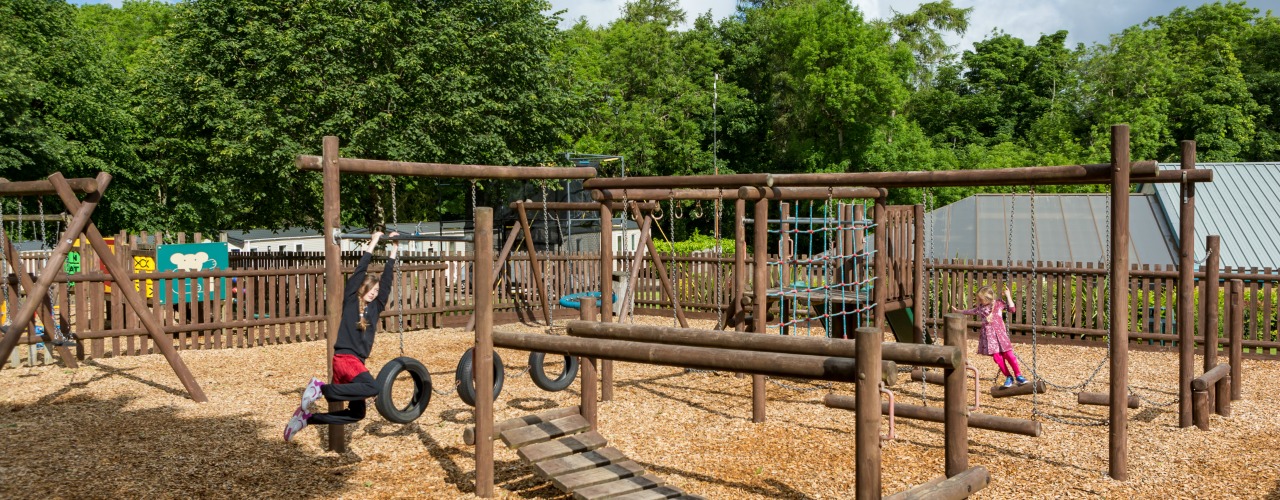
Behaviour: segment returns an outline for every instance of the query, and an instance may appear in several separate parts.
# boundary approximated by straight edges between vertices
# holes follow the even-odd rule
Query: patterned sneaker
[[[284,429],[284,440],[289,443],[300,431],[308,425],[307,420],[311,415],[300,408],[296,409],[296,410]]]
[[[1024,376],[1020,375],[1016,377],[1016,382],[1018,386],[1024,385],[1028,382],[1027,378]]]
[[[310,412],[311,406],[322,397],[321,387],[324,385],[319,379],[313,377],[310,382],[306,385],[302,394],[300,408],[305,412]]]
[[[1001,387],[1005,389],[1013,387],[1014,383],[1014,379],[1011,377],[1006,377],[1005,381]]]

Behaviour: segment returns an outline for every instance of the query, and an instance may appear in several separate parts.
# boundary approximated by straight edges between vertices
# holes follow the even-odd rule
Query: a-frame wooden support
[[[88,193],[83,202],[77,198],[71,184],[58,172],[47,177],[55,193],[62,201],[67,210],[75,214],[49,258],[35,283],[26,288],[29,297],[41,297],[46,293],[61,267],[74,241],[82,234],[99,255],[111,255],[111,250],[90,218],[112,178],[108,173],[100,173],[96,179],[96,189]],[[172,338],[168,337],[157,319],[147,307],[145,302],[132,286],[122,285],[117,288],[128,305],[135,313],[194,401],[207,402],[206,396],[173,346]],[[41,304],[39,300],[27,300],[13,318],[10,330],[0,341],[0,359],[8,358],[19,339],[21,332],[27,328]],[[102,259],[103,264],[116,283],[125,284],[132,281],[127,270],[115,259]]]
[[[629,307],[625,307],[619,317],[621,323],[627,316],[633,314],[632,298],[638,285],[638,278],[639,270],[645,256],[643,252],[646,248],[658,274],[661,285],[672,299],[672,305],[678,320],[682,327],[688,328],[688,323],[679,301],[678,295],[668,274],[666,266],[661,257],[652,238],[652,214],[642,214],[641,210],[633,203],[630,208],[635,219],[642,220],[641,227],[641,242],[637,247],[633,262],[628,289],[623,299]]]
[[[39,303],[38,313],[41,317],[41,322],[45,325],[44,332],[41,337],[47,346],[53,346],[57,351],[64,365],[69,368],[78,368],[77,358],[68,347],[59,345],[55,342],[52,334],[54,325],[58,325],[52,314],[52,304],[44,294],[48,291],[39,295],[28,294],[28,301],[35,301]],[[4,270],[6,280],[10,271],[17,275],[20,289],[29,291],[33,290],[34,284],[30,277],[20,265],[19,254],[6,233],[2,238],[6,258],[11,269]],[[34,322],[28,322],[26,329],[34,331]],[[69,329],[62,327],[62,335],[66,336],[70,333]],[[47,266],[41,271],[42,275],[50,270]],[[11,331],[16,330],[11,325]],[[5,353],[5,358],[10,354]]]

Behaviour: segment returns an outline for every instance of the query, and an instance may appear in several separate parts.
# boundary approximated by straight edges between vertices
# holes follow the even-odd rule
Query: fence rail
[[[234,255],[231,269],[195,274],[165,274],[166,279],[137,279],[132,285],[146,296],[149,314],[156,315],[178,349],[223,349],[310,341],[324,338],[324,279],[322,253],[254,253]],[[1107,270],[1093,263],[1005,263],[994,261],[936,261],[925,265],[925,300],[920,301],[929,326],[951,308],[968,306],[979,286],[1010,284],[1016,308],[1009,319],[1012,337],[1029,339],[1032,329],[1057,341],[1095,345],[1107,336]],[[474,299],[472,256],[447,252],[443,253],[407,253],[380,328],[382,332],[397,331],[402,313],[405,329],[438,328],[469,316]],[[110,279],[95,271],[60,275],[52,293],[60,323],[84,339],[77,354],[95,357],[134,355],[156,352],[134,312],[126,307]],[[1136,344],[1176,345],[1176,268],[1144,265],[1131,269],[1129,326]],[[1244,280],[1244,347],[1246,354],[1280,359],[1277,325],[1280,320],[1280,271],[1267,268],[1225,268],[1219,278]],[[691,312],[717,313],[729,305],[733,280],[732,256],[704,254],[664,256],[681,304]],[[596,253],[539,252],[539,259],[546,265],[543,277],[553,308],[560,308],[555,299],[565,294],[596,290],[600,264]],[[539,308],[528,255],[514,252],[501,275],[494,302],[499,310]],[[639,272],[635,307],[643,309],[668,309],[671,300],[650,264]],[[913,278],[909,258],[888,262],[889,302],[909,299]],[[104,257],[128,260],[154,250],[123,234],[116,237],[126,251]],[[1196,273],[1196,332],[1206,302],[1222,309],[1226,300],[1205,301],[1203,273]],[[898,230],[888,240],[895,254],[910,253],[912,234]],[[77,250],[84,270],[97,270],[99,257],[86,245]],[[33,273],[42,269],[42,256],[23,255],[24,268]],[[624,253],[614,256],[614,270],[628,270],[633,257]],[[11,285],[8,300],[0,314],[17,309],[16,287]],[[343,261],[348,273],[361,254],[346,251]],[[770,285],[777,285],[776,255],[770,262]],[[747,259],[747,282],[753,278],[754,261]]]

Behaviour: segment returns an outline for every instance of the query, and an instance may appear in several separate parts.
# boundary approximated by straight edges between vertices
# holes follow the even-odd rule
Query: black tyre
[[[459,362],[455,374],[455,379],[457,383],[457,391],[460,399],[469,406],[475,406],[476,396],[473,374],[473,365],[474,347],[464,353]],[[493,397],[496,401],[501,392],[505,377],[504,365],[498,353],[494,351],[493,356],[494,382]]]
[[[565,365],[561,374],[555,379],[550,378],[546,373],[544,361],[546,353],[540,352],[531,352],[529,359],[529,372],[534,384],[545,391],[554,392],[565,390],[573,383],[579,368],[579,359],[575,356],[565,355]]]
[[[403,424],[411,423],[421,415],[429,404],[432,393],[432,384],[429,372],[424,365],[415,359],[408,357],[399,357],[388,362],[381,369],[377,377],[376,382],[379,389],[379,395],[375,400],[375,406],[378,412],[387,420],[394,423]],[[401,408],[396,407],[392,394],[393,387],[397,378],[403,372],[408,372],[414,384],[414,391],[411,399],[405,407]]]

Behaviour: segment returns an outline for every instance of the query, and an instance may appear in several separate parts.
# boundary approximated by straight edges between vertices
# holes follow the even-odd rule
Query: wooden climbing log
[[[548,202],[544,203],[536,201],[517,201],[509,204],[510,209],[517,209],[521,205],[525,206],[528,211],[540,211],[544,209],[551,211],[598,211],[599,207],[599,203],[593,202]],[[636,204],[640,210],[656,210],[658,207],[658,203],[652,202],[631,202]],[[624,205],[620,202],[610,203],[612,210],[622,210]]]
[[[1025,419],[976,413],[969,413],[968,427],[1035,437],[1039,437],[1042,433],[1042,427],[1040,422]],[[944,422],[944,412],[942,407],[928,407],[899,403],[895,403],[895,418],[903,418],[933,422]],[[824,397],[824,405],[831,408],[856,411],[855,398],[845,395],[829,394]],[[881,403],[881,415],[887,415],[889,411],[888,401]]]
[[[753,351],[856,358],[856,346],[853,340],[724,331],[627,324],[572,321],[567,324],[568,334],[573,337],[607,339]],[[882,345],[883,359],[898,364],[944,368],[949,367],[963,367],[959,363],[961,351],[953,346],[931,345],[889,342]]]
[[[1078,395],[1078,404],[1105,406],[1109,406],[1110,402],[1110,396],[1108,393],[1096,392],[1080,392]],[[1136,395],[1130,394],[1127,401],[1128,408],[1135,409],[1140,408],[1140,402]]]
[[[768,185],[769,174],[752,174],[702,175],[633,177],[621,178],[595,178],[584,181],[583,188],[596,190],[617,189],[633,189],[646,188],[669,192],[676,189],[685,188],[712,188],[737,189],[743,186]],[[665,195],[657,199],[667,199]]]
[[[937,478],[902,492],[888,497],[889,500],[958,500],[967,498],[989,485],[990,481],[990,474],[983,466],[976,466],[949,478]]]
[[[1192,390],[1192,412],[1194,425],[1200,429],[1205,431],[1209,430],[1209,396],[1207,391],[1203,390]]]
[[[911,370],[910,377],[913,382],[919,382],[923,380],[927,383],[935,385],[944,385],[944,373],[936,371],[925,372],[921,369],[918,368]]]
[[[871,186],[888,188],[903,187],[960,186],[1054,185],[1061,184],[1106,184],[1112,181],[1113,163],[1079,165],[1021,167],[977,170],[951,170],[900,172],[805,173],[769,175],[768,183],[749,183],[744,185],[790,186]],[[1153,176],[1157,174],[1156,161],[1131,162],[1131,176]]]
[[[990,396],[997,398],[1001,398],[1015,396],[1032,394],[1033,390],[1037,393],[1042,394],[1047,392],[1047,387],[1044,381],[1038,379],[1033,382],[1020,385],[1015,385],[1008,388],[1004,388],[1000,385],[992,386],[990,390]]]
[[[866,198],[866,199],[887,197],[887,190],[883,188],[849,187],[788,187],[784,188],[776,187],[744,187],[738,189],[738,197],[742,199],[753,200],[764,198],[772,200],[812,200],[843,199]]]
[[[1193,390],[1207,391],[1212,386],[1227,376],[1230,372],[1230,366],[1223,364],[1214,367],[1198,377],[1192,380],[1191,386]]]
[[[613,340],[567,337],[509,332],[493,332],[494,345],[498,347],[543,352],[550,354],[562,354],[699,369],[729,371],[774,376],[836,381],[852,381],[856,378],[855,361],[849,358],[815,356],[670,345]]]
[[[340,173],[396,175],[424,177],[471,179],[511,179],[520,180],[543,179],[589,179],[595,177],[596,169],[589,167],[549,167],[449,164],[346,158],[337,158],[336,163]],[[321,170],[322,161],[320,156],[308,155],[299,155],[296,160],[296,166],[302,170]]]

